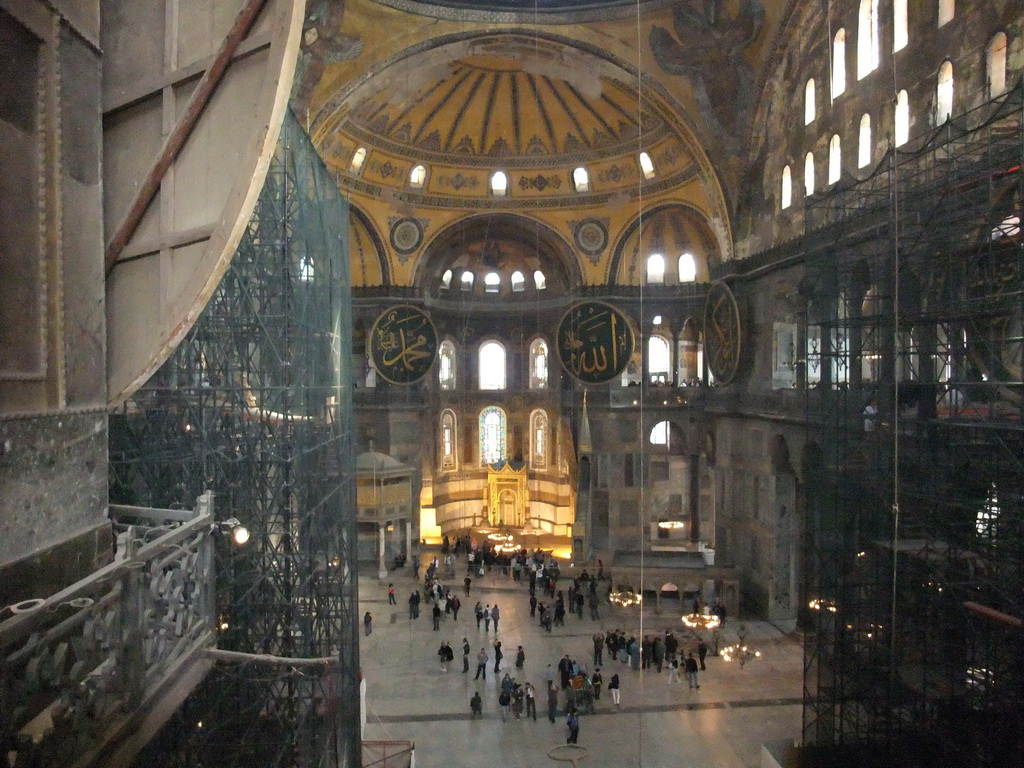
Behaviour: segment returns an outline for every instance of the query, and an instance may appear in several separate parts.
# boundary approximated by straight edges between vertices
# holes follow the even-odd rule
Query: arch
[[[441,413],[440,422],[440,452],[441,456],[440,467],[441,471],[455,471],[457,467],[458,447],[458,438],[457,417],[454,411],[447,409]]]
[[[680,386],[696,386],[700,384],[701,375],[700,370],[701,349],[700,344],[701,339],[699,324],[693,318],[689,318],[684,322],[679,341],[679,347],[677,355],[677,380]]]
[[[498,295],[504,297],[536,290],[532,276],[539,266],[546,278],[546,290],[558,293],[569,293],[584,282],[580,265],[570,244],[557,232],[543,223],[517,214],[489,214],[468,217],[452,223],[435,234],[423,248],[423,255],[418,261],[413,279],[415,285],[432,297],[463,301],[467,297],[458,295],[444,296],[439,288],[441,276],[447,269],[453,269],[457,280],[463,269],[470,269],[483,274],[497,269],[501,277],[501,288]],[[475,281],[473,293],[484,300],[483,280]],[[513,287],[512,278],[513,272],[520,272],[524,279],[520,288]],[[495,302],[494,294],[486,294],[486,301]]]
[[[491,338],[481,343],[478,349],[478,389],[483,390],[503,390],[507,388],[506,365],[506,349],[502,343]]]
[[[669,339],[660,334],[653,334],[648,337],[647,344],[647,369],[650,382],[654,384],[672,384],[672,362],[671,345]]]
[[[540,470],[547,469],[550,464],[551,445],[548,415],[543,409],[537,409],[530,414],[530,463],[532,468]]]
[[[870,164],[872,157],[871,118],[869,114],[865,113],[862,117],[860,122],[858,152],[858,168],[862,168]]]
[[[857,79],[862,79],[879,67],[880,48],[879,36],[878,0],[860,0],[858,21],[857,56]]]
[[[790,165],[787,165],[783,168],[781,180],[781,195],[780,208],[783,210],[789,208],[792,202],[792,182]]]
[[[804,96],[804,124],[809,126],[816,118],[816,101],[815,82],[814,78],[809,78],[805,85]]]
[[[906,47],[909,41],[908,26],[908,0],[894,0],[893,5],[893,22],[894,26],[893,41],[893,52],[896,52]]]
[[[547,342],[542,338],[537,338],[530,344],[529,355],[529,389],[544,389],[548,387],[549,383],[550,357]]]
[[[669,420],[663,420],[655,424],[648,434],[648,442],[654,451],[662,451],[670,455],[681,456],[686,454],[686,443],[684,430],[677,424]]]
[[[355,205],[349,204],[349,239],[350,279],[353,287],[391,286],[392,278],[384,241],[374,227],[370,218]]]
[[[936,89],[936,110],[935,115],[936,125],[940,125],[947,121],[952,115],[954,102],[954,85],[953,66],[951,61],[947,59],[940,66],[938,71]]]
[[[507,457],[507,418],[504,410],[496,406],[488,406],[481,411],[478,419],[479,433],[479,452],[481,465],[498,464],[504,461]]]
[[[709,282],[711,270],[722,262],[720,246],[713,229],[704,214],[691,206],[681,203],[667,203],[644,213],[642,217],[634,215],[618,240],[609,264],[608,283],[619,285],[639,285],[645,280],[647,256],[656,253],[668,256],[666,282],[678,282],[678,275],[672,271],[677,267],[675,255],[691,252],[696,265],[696,282]]]
[[[846,90],[846,36],[845,29],[840,28],[836,33],[833,39],[832,48],[831,96],[833,101]]]
[[[988,89],[990,98],[994,98],[1000,95],[1006,90],[1007,80],[1007,35],[1001,31],[995,34],[989,42],[986,55]]]
[[[828,174],[827,179],[828,184],[835,184],[840,180],[842,163],[841,140],[839,134],[834,134],[830,141],[829,148]]]
[[[457,359],[455,343],[449,339],[444,339],[439,346],[438,354],[439,364],[438,369],[439,383],[441,390],[454,390],[457,385]]]
[[[646,263],[646,275],[645,282],[648,284],[665,284],[665,256],[659,253],[653,253],[648,256]]]

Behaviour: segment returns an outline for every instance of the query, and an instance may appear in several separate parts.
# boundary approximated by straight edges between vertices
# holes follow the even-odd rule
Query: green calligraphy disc
[[[561,363],[568,373],[583,383],[592,384],[606,383],[618,377],[626,367],[633,353],[635,338],[630,322],[618,309],[606,303],[595,301],[587,301],[576,304],[565,313],[558,326],[556,346]]]
[[[432,367],[438,348],[437,333],[429,317],[419,308],[409,305],[398,305],[385,310],[375,321],[369,341],[369,352],[377,372],[388,382],[400,385],[412,384],[423,378]]]

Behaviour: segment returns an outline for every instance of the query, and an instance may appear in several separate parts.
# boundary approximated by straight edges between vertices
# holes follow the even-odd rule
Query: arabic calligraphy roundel
[[[704,321],[705,345],[708,365],[717,382],[723,384],[729,384],[736,375],[739,369],[742,338],[742,331],[739,310],[735,296],[726,284],[720,281],[710,287],[706,301]]]
[[[429,372],[437,353],[438,344],[436,331],[429,317],[419,308],[409,305],[397,305],[386,310],[375,320],[370,339],[370,355],[377,372],[390,383],[402,385],[412,384],[420,380]]]
[[[559,323],[556,346],[561,363],[570,374],[583,383],[596,384],[608,382],[620,375],[630,360],[634,346],[634,334],[629,320],[616,308],[603,302],[587,301],[575,305],[568,310]]]

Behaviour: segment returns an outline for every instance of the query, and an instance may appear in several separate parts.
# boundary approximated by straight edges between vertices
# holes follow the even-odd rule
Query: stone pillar
[[[379,566],[378,575],[381,580],[387,579],[387,570],[385,562],[385,545],[386,523],[378,523],[379,539]]]
[[[411,560],[413,554],[412,545],[412,532],[413,522],[410,516],[406,521],[405,550],[407,559]]]

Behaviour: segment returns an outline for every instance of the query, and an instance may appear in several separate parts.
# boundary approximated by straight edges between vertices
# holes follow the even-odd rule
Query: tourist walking
[[[595,666],[600,666],[603,662],[604,636],[599,630],[593,636],[593,662]]]
[[[558,689],[553,682],[549,682],[547,692],[548,714],[549,720],[552,724],[556,722],[556,717],[558,701]]]
[[[705,661],[708,651],[708,646],[705,640],[701,638],[698,643],[698,654],[700,665],[700,670],[705,672],[706,668]]]
[[[696,688],[699,689],[700,687],[698,680],[698,665],[696,659],[694,659],[692,651],[687,656],[685,663],[685,671],[689,686],[690,689]]]
[[[567,719],[567,724],[569,732],[566,742],[568,744],[575,744],[578,742],[579,728],[579,719],[576,710],[572,709],[569,713]]]
[[[442,612],[440,606],[435,602],[432,612],[433,626],[433,630],[438,631],[440,627],[440,623]]]
[[[678,659],[674,658],[668,662],[668,674],[666,682],[668,684],[677,683],[681,683],[679,675],[679,664]]]
[[[389,583],[387,592],[388,596],[388,603],[391,605],[396,605],[395,589],[393,583]]]
[[[486,681],[486,669],[489,657],[485,649],[482,647],[477,655],[478,664],[474,680],[482,677]]]
[[[600,668],[595,668],[594,672],[591,677],[591,683],[593,690],[593,697],[595,701],[599,700],[603,681],[602,676],[600,672]]]
[[[369,636],[372,632],[372,617],[371,612],[367,611],[364,616],[363,620],[364,626],[364,635]]]
[[[468,673],[469,669],[469,656],[471,648],[467,638],[464,638],[462,647],[463,653],[463,673]]]
[[[616,707],[620,705],[620,682],[618,673],[613,673],[610,681],[608,687],[612,697],[613,703]]]
[[[493,643],[495,655],[494,672],[497,674],[500,668],[500,664],[503,658],[502,648],[502,644],[500,640],[495,639],[494,643]]]
[[[474,694],[470,701],[472,719],[478,716],[482,717],[482,699],[478,690]]]
[[[498,633],[498,628],[500,615],[498,606],[495,604],[491,610],[491,617],[493,621],[494,625],[494,629],[496,634]]]
[[[535,721],[537,720],[536,703],[536,694],[534,686],[527,681],[524,686],[524,693],[526,708],[526,715],[528,719],[531,718]]]

